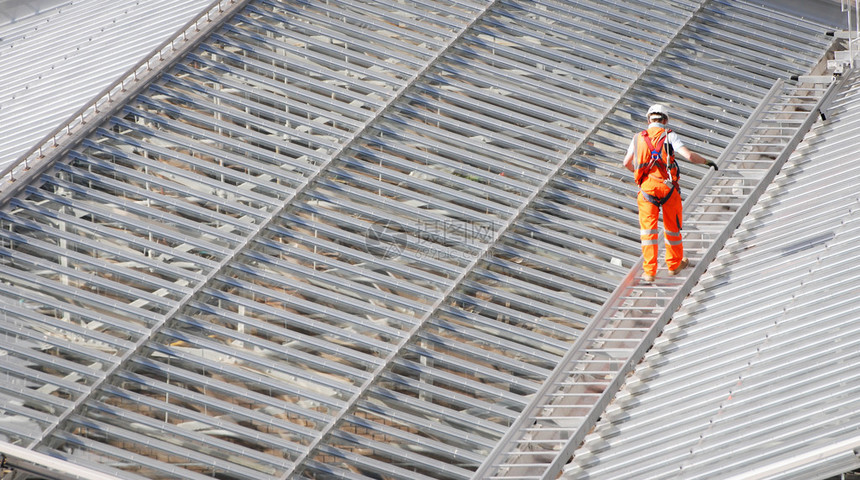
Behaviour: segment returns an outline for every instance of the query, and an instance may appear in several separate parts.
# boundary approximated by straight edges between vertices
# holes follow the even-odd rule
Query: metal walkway
[[[69,143],[12,185],[0,211],[0,355],[0,431],[6,442],[122,478],[308,478],[465,479],[482,476],[511,441],[526,431],[557,367],[577,352],[593,353],[592,331],[644,335],[631,304],[629,325],[594,325],[615,315],[609,308],[640,256],[633,187],[619,160],[647,105],[658,100],[674,106],[673,125],[696,151],[717,159],[779,78],[808,73],[833,43],[822,26],[743,2],[617,1],[609,12],[604,2],[515,1],[471,2],[420,0],[394,5],[360,1],[284,3],[258,0],[231,4],[236,13],[166,65],[154,80],[129,99],[69,132]],[[708,175],[695,165],[683,173],[686,192]],[[721,204],[706,196],[699,228]],[[621,343],[601,350],[619,358],[635,347]],[[605,378],[572,386],[572,390],[602,388]],[[666,296],[657,288],[644,296]]]

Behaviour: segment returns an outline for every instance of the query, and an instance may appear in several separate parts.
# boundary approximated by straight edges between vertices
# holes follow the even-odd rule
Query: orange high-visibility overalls
[[[658,220],[661,207],[663,212],[663,222],[666,251],[665,256],[667,267],[671,270],[677,269],[683,257],[683,249],[681,233],[682,221],[682,205],[678,181],[679,173],[673,149],[666,139],[671,130],[656,126],[651,126],[636,136],[635,179],[640,188],[637,200],[639,209],[640,235],[644,260],[643,269],[645,274],[656,276],[658,257]]]

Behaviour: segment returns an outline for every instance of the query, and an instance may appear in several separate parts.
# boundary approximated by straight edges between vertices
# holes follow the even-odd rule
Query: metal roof
[[[604,2],[455,2],[422,0],[389,5],[371,2],[290,3],[260,0],[231,4],[234,14],[138,94],[69,135],[69,147],[16,182],[0,213],[3,382],[0,386],[6,441],[123,478],[471,478],[505,436],[595,315],[639,260],[633,185],[619,160],[648,103],[659,100],[674,106],[673,125],[694,149],[716,159],[779,79],[809,72],[832,43],[823,26],[745,2],[620,1],[607,11]],[[706,172],[693,165],[684,171],[688,191]]]
[[[151,0],[144,2],[132,0],[64,2],[58,6],[12,0],[3,2],[0,29],[0,122],[0,171],[16,160],[51,131],[59,127],[82,106],[166,40],[172,38],[185,23],[210,4],[213,0]]]
[[[856,316],[860,279],[855,272],[858,261],[858,182],[852,166],[858,152],[860,109],[860,76],[855,70],[837,93],[824,123],[819,123],[802,143],[720,253],[610,407],[566,470],[565,478],[723,478],[768,478],[791,479],[829,478],[860,467],[856,453],[860,443],[860,360]]]

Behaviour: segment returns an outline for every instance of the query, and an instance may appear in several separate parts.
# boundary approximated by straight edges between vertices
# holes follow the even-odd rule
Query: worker
[[[717,165],[687,148],[676,133],[668,129],[669,111],[663,104],[654,104],[648,110],[646,116],[647,128],[632,139],[623,162],[624,166],[634,174],[635,180],[640,189],[637,198],[639,212],[640,234],[643,257],[643,268],[642,281],[649,283],[655,281],[658,264],[658,219],[662,208],[665,243],[665,261],[670,275],[676,275],[690,263],[684,255],[681,233],[682,223],[682,206],[679,183],[679,170],[673,154],[679,153],[690,162],[698,164],[705,164],[717,170]]]

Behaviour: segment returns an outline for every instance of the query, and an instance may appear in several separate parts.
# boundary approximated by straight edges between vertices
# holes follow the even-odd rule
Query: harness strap
[[[660,161],[660,163],[663,163],[661,158],[660,151],[662,150],[668,134],[665,133],[659,138],[657,143],[658,147],[655,147],[646,131],[642,131],[642,135],[645,142],[650,151],[651,159],[653,161]]]
[[[652,142],[646,130],[641,133],[641,134],[650,152],[650,159],[647,165],[647,170],[650,170],[655,163],[663,174],[668,177],[674,184],[675,180],[672,176],[670,166],[663,162],[661,152],[662,151],[668,136],[666,132],[659,138],[656,146]],[[645,174],[643,175],[642,180],[644,181]]]
[[[645,200],[659,208],[660,207],[667,202],[674,192],[676,187],[674,184],[673,184],[670,190],[666,195],[666,196],[661,198],[653,195],[648,194],[640,190],[640,192]]]

